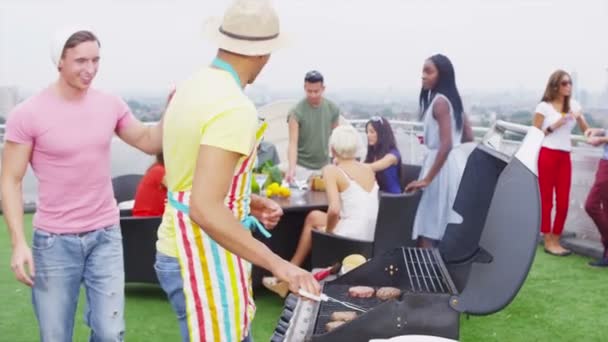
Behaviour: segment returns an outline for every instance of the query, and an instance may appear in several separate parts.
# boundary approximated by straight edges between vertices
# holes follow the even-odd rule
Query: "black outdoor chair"
[[[420,173],[421,169],[421,165],[407,164],[402,164],[401,167],[401,180],[400,178],[401,188],[404,189],[411,182],[417,180],[418,180]]]
[[[329,234],[313,230],[311,261],[313,268],[326,266],[342,260],[346,256],[352,254],[360,254],[366,257],[370,257],[383,251],[398,246],[415,246],[415,241],[411,240],[413,225],[421,194],[421,191],[413,194],[394,194],[380,193],[378,218],[375,233],[374,242],[363,241]],[[400,181],[402,189],[412,181],[417,180],[421,169],[421,165],[407,164],[401,164],[401,177]]]
[[[131,200],[135,198],[136,191],[139,184],[143,175],[135,174],[129,174],[116,177],[112,179],[112,185],[114,193],[114,196],[117,202],[118,203]]]
[[[155,273],[154,266],[156,251],[157,231],[161,221],[161,217],[121,217],[120,222],[123,240],[123,251],[124,257],[125,279],[125,283],[147,283],[158,284],[158,280]]]
[[[391,194],[385,193],[380,196],[380,204],[373,244],[373,255],[377,255],[400,246],[411,247],[416,247],[416,241],[412,239],[412,231],[418,206],[422,193],[419,191],[413,193]]]
[[[412,230],[421,192],[411,193],[394,194],[384,193],[380,194],[378,215],[373,242],[358,240],[317,231],[313,231],[311,260],[312,268],[328,266],[340,261],[346,256],[353,254],[360,254],[367,258],[399,246],[415,246],[415,242],[411,238]]]
[[[342,261],[344,257],[353,254],[358,254],[363,255],[366,259],[371,257],[373,253],[373,244],[372,242],[349,238],[319,231],[313,230],[312,235],[311,268],[327,267]]]
[[[112,184],[115,200],[119,203],[126,201],[133,200],[135,196],[138,186],[143,176],[136,174],[129,174],[116,177],[112,179]],[[119,211],[121,217],[127,217],[132,215],[132,209],[123,209]]]

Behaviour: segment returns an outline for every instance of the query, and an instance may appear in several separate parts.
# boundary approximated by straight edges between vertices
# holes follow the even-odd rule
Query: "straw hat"
[[[236,0],[226,11],[223,19],[217,18],[211,18],[206,21],[204,31],[205,36],[212,41],[216,43],[219,48],[237,54],[249,56],[260,56],[269,54],[277,49],[286,45],[286,37],[284,33],[280,31],[279,19],[274,9],[268,0]]]

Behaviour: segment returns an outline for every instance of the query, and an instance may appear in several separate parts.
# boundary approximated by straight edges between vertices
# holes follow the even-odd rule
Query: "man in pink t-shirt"
[[[41,341],[71,341],[80,285],[84,282],[87,295],[86,323],[91,327],[91,341],[122,341],[124,333],[124,281],[123,258],[118,208],[113,194],[110,171],[110,147],[114,133],[130,145],[150,154],[156,154],[162,150],[162,125],[146,126],[134,118],[127,105],[120,98],[89,88],[98,70],[100,45],[96,36],[88,30],[72,29],[57,33],[51,52],[59,74],[58,80],[42,91],[21,103],[9,114],[6,128],[1,175],[2,201],[4,216],[10,231],[13,249],[11,267],[17,279],[32,288],[33,304],[39,324]],[[22,193],[21,184],[29,162],[39,183],[37,210],[33,220],[34,233],[31,251],[24,237]]]

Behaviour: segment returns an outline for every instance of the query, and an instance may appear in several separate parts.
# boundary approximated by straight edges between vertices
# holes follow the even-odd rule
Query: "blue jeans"
[[[35,269],[34,285],[32,289],[32,300],[40,331],[40,341],[45,342],[72,342],[74,322],[81,284],[85,286],[87,306],[84,319],[91,330],[89,342],[108,342],[123,341],[125,328],[124,317],[124,274],[122,236],[118,225],[80,234],[54,234],[35,229],[33,237],[32,247]]]
[[[186,313],[186,305],[183,287],[183,282],[178,259],[173,257],[168,256],[157,252],[155,266],[155,270],[161,286],[166,293],[173,309],[177,316],[183,342],[190,342]],[[241,342],[253,342],[252,333],[250,332],[246,338]]]

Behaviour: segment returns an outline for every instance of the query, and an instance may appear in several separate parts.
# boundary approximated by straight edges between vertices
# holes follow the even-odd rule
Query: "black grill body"
[[[323,292],[332,297],[361,306],[370,310],[360,315],[355,321],[348,323],[327,334],[325,327],[332,312],[350,310],[337,303],[331,302],[323,302],[318,305],[317,317],[311,341],[368,341],[372,338],[387,337],[410,334],[439,334],[446,337],[457,338],[459,314],[450,308],[448,303],[451,297],[457,294],[455,287],[437,249],[402,248],[392,250],[372,259],[368,262],[334,281],[326,283]],[[400,298],[383,302],[375,296],[369,299],[353,298],[348,295],[348,288],[358,285],[369,286],[377,289],[383,286],[391,286],[401,289],[402,293]]]
[[[427,249],[400,247],[375,256],[364,264],[346,274],[324,284],[323,292],[329,296],[361,306],[368,310],[353,320],[329,332],[324,331],[332,311],[351,311],[339,304],[326,302],[318,303],[301,300],[294,296],[289,296],[271,342],[330,341],[368,341],[374,338],[387,338],[403,335],[428,335],[459,339],[459,314],[487,315],[500,310],[512,301],[523,284],[533,262],[540,223],[540,199],[535,165],[543,134],[532,129],[513,158],[505,155],[484,144],[479,144],[469,156],[453,209],[463,217],[462,223],[448,225],[443,240],[437,249]],[[376,298],[360,299],[349,297],[348,290],[351,286],[396,287],[402,290],[400,298],[382,302]]]

